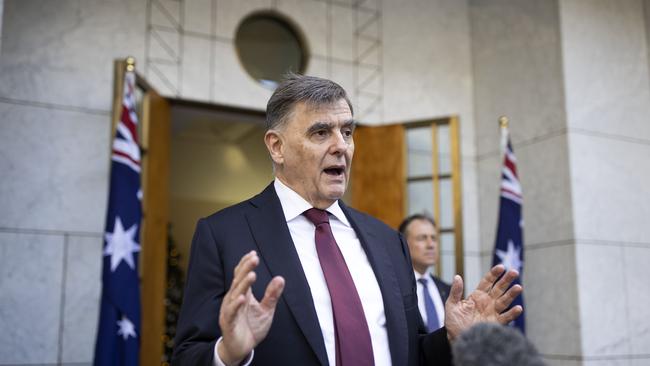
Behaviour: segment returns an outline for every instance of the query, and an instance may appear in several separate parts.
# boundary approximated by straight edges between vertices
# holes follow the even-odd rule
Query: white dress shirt
[[[383,299],[376,277],[358,237],[337,201],[333,205],[326,209],[329,215],[332,232],[347,265],[361,301],[370,334],[373,351],[375,366],[388,366],[392,364],[387,333]],[[274,187],[280,200],[286,221],[310,289],[323,338],[330,366],[336,365],[334,328],[332,306],[329,292],[316,250],[315,239],[315,225],[301,214],[313,206],[299,195],[276,178],[274,182]],[[215,365],[219,366],[223,365],[218,357],[215,344]],[[250,363],[253,357],[249,357],[245,363]]]
[[[437,287],[431,275],[431,270],[429,268],[423,275],[414,270],[416,280],[423,278],[427,279],[427,290],[432,298],[441,327],[444,326],[445,313],[444,308],[444,303]],[[425,325],[426,325],[428,320],[423,292],[425,289],[423,284],[418,281],[417,285],[418,307]]]

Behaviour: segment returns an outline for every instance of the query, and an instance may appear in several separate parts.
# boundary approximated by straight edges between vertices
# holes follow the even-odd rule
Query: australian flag
[[[524,254],[523,241],[522,196],[522,191],[517,172],[516,159],[507,132],[507,127],[504,127],[503,136],[505,143],[505,149],[501,180],[499,216],[495,246],[492,261],[493,265],[502,264],[508,269],[516,269],[521,276],[512,284],[520,284],[523,273]],[[525,312],[510,325],[517,327],[525,335]],[[519,295],[513,302],[511,306],[519,305],[523,306],[523,295]]]
[[[110,185],[103,249],[103,264],[101,305],[94,360],[94,365],[138,365],[141,328],[140,297],[138,271],[139,235],[142,213],[141,203],[140,152],[137,129],[138,120],[135,111],[135,75],[133,71],[127,71],[125,75],[121,117],[118,122],[112,146]]]

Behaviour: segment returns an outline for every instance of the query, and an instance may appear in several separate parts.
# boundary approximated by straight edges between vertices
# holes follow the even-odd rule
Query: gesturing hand
[[[243,257],[235,268],[233,281],[230,288],[224,297],[221,307],[219,322],[223,338],[217,350],[220,359],[227,365],[237,365],[248,356],[256,345],[260,343],[266,336],[271,326],[277,302],[284,288],[284,279],[278,276],[272,279],[268,285],[263,298],[259,303],[252,294],[251,287],[256,278],[254,270],[259,263],[259,258],[254,250]]]
[[[449,297],[445,305],[445,324],[449,339],[453,340],[463,331],[480,322],[497,322],[504,325],[517,318],[523,312],[523,308],[519,305],[505,311],[512,302],[522,291],[521,285],[515,285],[509,288],[510,284],[519,276],[516,270],[510,270],[497,281],[496,280],[504,273],[505,269],[503,265],[497,265],[490,270],[481,280],[476,288],[466,299],[462,300],[463,286],[462,277],[455,275]]]

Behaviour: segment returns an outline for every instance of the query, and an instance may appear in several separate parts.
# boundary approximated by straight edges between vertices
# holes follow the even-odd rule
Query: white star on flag
[[[119,328],[117,334],[122,336],[124,340],[127,340],[129,336],[136,338],[135,328],[133,324],[129,319],[124,316],[123,315],[122,319],[117,321],[117,324]]]
[[[512,240],[508,240],[507,251],[497,249],[496,254],[500,259],[502,264],[505,266],[506,270],[514,269],[521,273],[522,263],[520,259],[520,248],[516,248]]]
[[[107,243],[106,247],[104,251],[104,255],[111,255],[111,271],[113,273],[123,259],[128,264],[131,269],[135,269],[133,253],[140,251],[140,245],[135,241],[135,237],[137,229],[137,224],[135,224],[127,230],[125,231],[120,218],[118,216],[115,221],[113,233],[106,233],[105,236]]]

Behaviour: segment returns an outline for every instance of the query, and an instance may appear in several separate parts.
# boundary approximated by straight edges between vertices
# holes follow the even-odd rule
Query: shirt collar
[[[430,279],[431,275],[431,269],[432,268],[428,267],[424,274],[421,274],[415,270],[414,269],[414,273],[416,280],[419,280],[421,278],[425,278],[428,280]]]
[[[283,183],[277,178],[274,179],[274,186],[275,190],[280,200],[286,221],[289,222],[293,220],[307,210],[314,207],[296,192]],[[348,227],[351,226],[348,220],[340,206],[338,199],[330,207],[326,208],[326,211]]]

